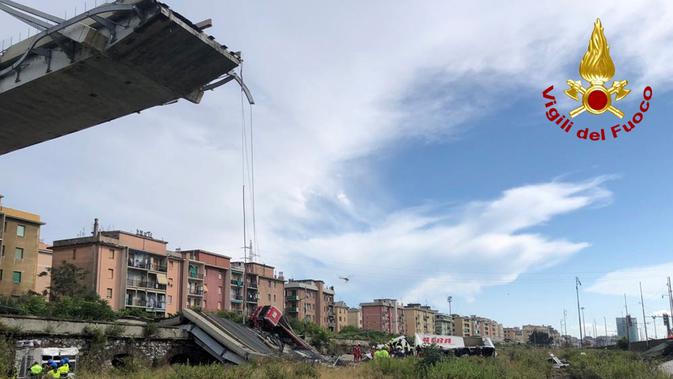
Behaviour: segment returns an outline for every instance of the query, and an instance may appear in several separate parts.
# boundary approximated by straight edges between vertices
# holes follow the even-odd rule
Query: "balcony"
[[[189,289],[188,291],[188,295],[193,296],[203,296],[203,289]]]
[[[127,279],[127,288],[139,288],[160,291],[166,291],[166,285],[159,284],[159,283],[142,279]]]
[[[203,280],[204,278],[204,274],[202,273],[191,273],[190,271],[188,278],[190,279],[199,280]]]
[[[231,299],[232,302],[237,303],[242,303],[243,301],[243,297],[241,296],[232,296]]]
[[[154,271],[166,273],[167,271],[167,267],[166,263],[152,263],[149,269],[152,271]]]
[[[131,257],[129,257],[128,262],[128,267],[139,269],[147,270],[149,269],[151,265],[150,265],[149,261],[141,260],[135,260]]]
[[[300,300],[299,296],[295,295],[289,295],[291,296],[287,296],[287,300],[290,301],[298,301]]]
[[[232,279],[230,284],[236,287],[243,287],[243,281],[239,280],[236,280]]]
[[[255,282],[251,282],[249,281],[247,285],[249,289],[250,288],[253,289],[257,289],[257,283]]]
[[[146,307],[147,303],[146,299],[138,298],[128,298],[126,302],[126,306],[141,307]]]
[[[289,307],[291,308],[287,308],[287,312],[290,313],[298,313],[298,308],[296,307]]]
[[[246,297],[246,301],[250,303],[257,303],[258,299],[258,296],[255,294],[250,294]]]

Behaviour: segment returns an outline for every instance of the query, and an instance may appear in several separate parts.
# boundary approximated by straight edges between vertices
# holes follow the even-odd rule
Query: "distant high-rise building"
[[[634,342],[639,340],[639,335],[638,331],[637,318],[628,315],[625,317],[620,317],[616,318],[616,323],[618,335],[620,337],[628,337],[629,341]],[[626,332],[628,328],[628,333]]]
[[[34,293],[43,294],[49,285],[48,278],[48,269],[51,265],[51,251],[40,243],[40,227],[45,224],[41,220],[39,215],[6,207],[0,206],[0,295],[9,296],[19,296],[30,292]]]

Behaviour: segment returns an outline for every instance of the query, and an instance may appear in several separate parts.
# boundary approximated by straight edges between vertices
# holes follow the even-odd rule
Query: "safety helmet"
[[[52,361],[53,362],[49,365],[53,368],[57,368],[58,366],[58,364],[57,363]]]
[[[67,364],[69,363],[69,359],[66,357],[65,357],[61,359],[61,363],[63,364]]]

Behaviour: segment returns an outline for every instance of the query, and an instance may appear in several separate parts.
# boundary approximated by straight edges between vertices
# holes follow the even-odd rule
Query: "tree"
[[[543,331],[540,331],[536,330],[531,333],[529,337],[528,342],[536,346],[548,346],[552,344],[553,342],[553,338],[547,333]]]
[[[87,275],[86,271],[70,263],[64,261],[60,266],[50,268],[51,276],[51,286],[48,288],[51,301],[58,300],[64,297],[94,299],[97,297],[93,290],[82,285]]]

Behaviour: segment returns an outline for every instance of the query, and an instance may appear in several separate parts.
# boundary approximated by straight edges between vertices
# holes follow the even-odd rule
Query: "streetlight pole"
[[[452,313],[452,307],[451,309],[452,301],[452,296],[448,296],[447,299],[449,306],[449,314],[451,317]]]
[[[652,315],[653,322],[654,334],[654,338],[655,340],[659,338],[657,337],[656,322],[656,315]]]
[[[583,336],[582,327],[582,320],[581,311],[579,295],[579,287],[581,283],[578,277],[576,277],[576,289],[577,303],[578,315],[579,323],[580,343],[580,347],[582,347]],[[670,280],[669,282],[669,294],[670,292]]]
[[[566,342],[566,346],[568,341],[567,322],[567,311],[565,308],[563,311],[563,316],[564,334],[564,339]]]

